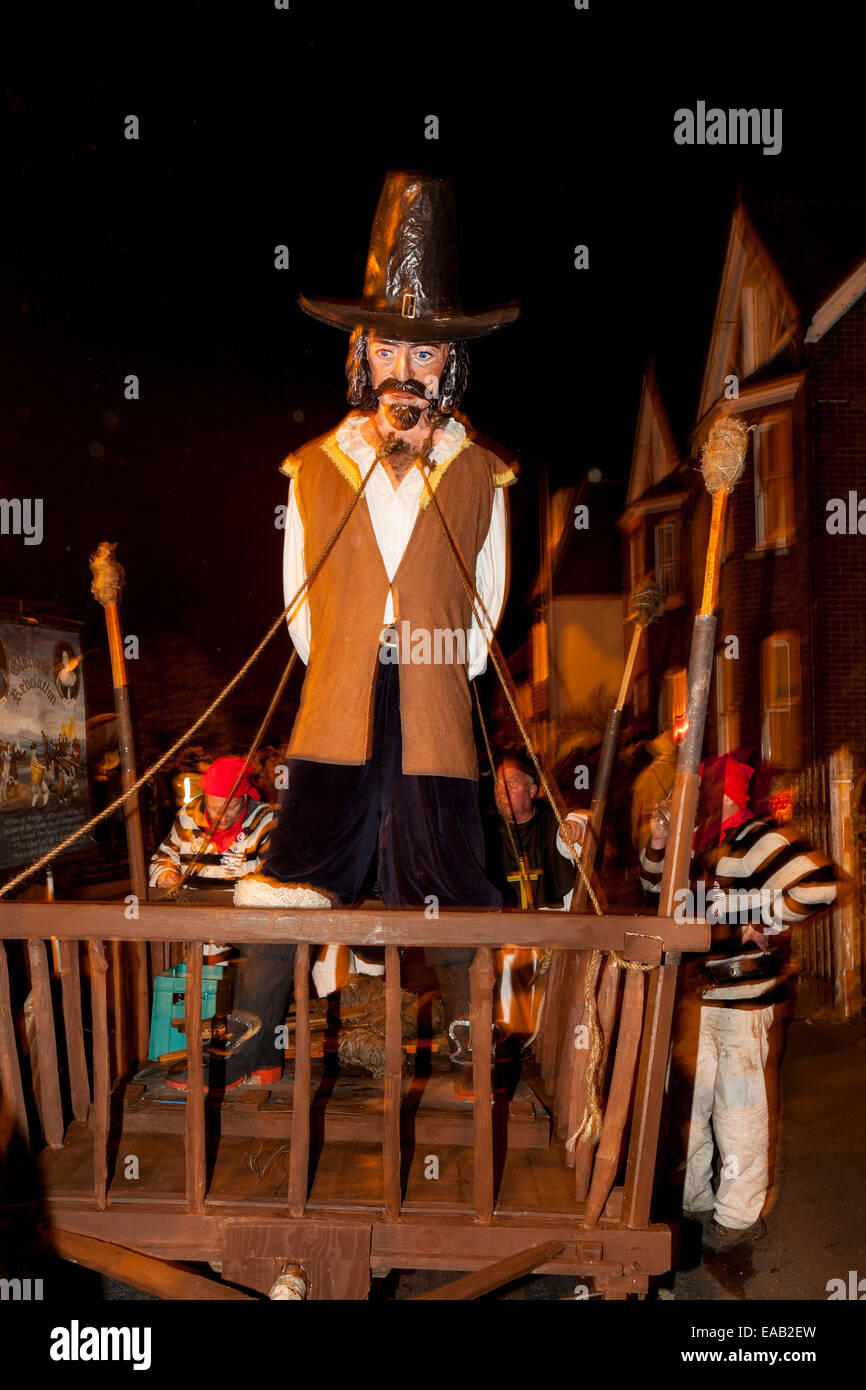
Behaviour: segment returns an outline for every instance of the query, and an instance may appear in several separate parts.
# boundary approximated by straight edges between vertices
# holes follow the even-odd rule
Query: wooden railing
[[[206,1200],[206,1133],[201,1061],[202,944],[214,940],[295,944],[296,1045],[287,1210],[300,1218],[307,1207],[311,1095],[309,977],[311,947],[331,942],[385,947],[386,1037],[382,1144],[384,1219],[393,1223],[401,1213],[401,991],[399,947],[475,947],[470,979],[474,1106],[473,1206],[476,1222],[491,1223],[495,1202],[491,1059],[494,975],[493,952],[507,944],[555,948],[537,1051],[560,1137],[575,1133],[582,1111],[589,1048],[582,1046],[586,979],[592,951],[619,953],[625,969],[607,953],[593,983],[605,1048],[600,1077],[611,1074],[598,1149],[579,1142],[567,1161],[575,1167],[575,1196],[586,1203],[584,1226],[594,1227],[605,1208],[616,1176],[629,1111],[633,1113],[620,1220],[631,1228],[647,1224],[677,968],[662,962],[667,951],[707,949],[710,934],[704,923],[681,925],[668,919],[535,913],[509,914],[447,912],[432,921],[413,911],[254,911],[186,905],[140,905],[138,919],[126,920],[123,904],[0,902],[0,1079],[6,1124],[28,1141],[28,1122],[11,1009],[4,939],[27,940],[38,1061],[37,1101],[45,1144],[62,1146],[63,1126],[54,1018],[44,940],[58,938],[65,966],[62,995],[72,1114],[85,1119],[90,1101],[83,1036],[78,942],[88,942],[93,1040],[92,1140],[95,1206],[102,1211],[108,1203],[109,1112],[111,1089],[105,941],[188,942],[184,1024],[190,1077],[185,1120],[186,1199],[189,1212],[203,1213]],[[620,976],[625,973],[622,1007],[613,1047]]]

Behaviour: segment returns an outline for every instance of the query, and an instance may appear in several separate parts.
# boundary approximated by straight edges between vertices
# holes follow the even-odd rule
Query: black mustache
[[[388,378],[375,388],[374,394],[379,398],[388,391],[400,391],[411,394],[425,401],[429,399],[426,389],[422,384],[415,380],[401,381],[394,378]]]

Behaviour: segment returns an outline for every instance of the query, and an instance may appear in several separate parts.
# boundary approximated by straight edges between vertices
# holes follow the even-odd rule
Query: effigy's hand
[[[181,881],[182,875],[179,868],[173,867],[164,871],[159,877],[157,881],[157,887],[162,888],[168,888],[177,886]]]

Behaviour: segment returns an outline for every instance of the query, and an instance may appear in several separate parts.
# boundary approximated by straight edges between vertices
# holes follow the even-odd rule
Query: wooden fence
[[[820,1004],[834,1009],[840,1020],[858,1016],[863,1003],[863,882],[862,837],[855,834],[855,768],[851,751],[842,749],[802,771],[796,781],[798,795],[793,817],[807,838],[842,870],[843,880],[840,891],[840,906],[806,925],[798,933],[803,987]]]
[[[148,940],[164,961],[164,942],[188,942],[185,1022],[190,1082],[185,1113],[186,1210],[195,1215],[206,1211],[206,1114],[201,1071],[202,944],[211,940],[297,944],[294,978],[297,1032],[286,1213],[300,1219],[307,1212],[311,1089],[309,995],[310,949],[328,942],[385,946],[386,1060],[382,1130],[383,1184],[381,1220],[394,1223],[401,1217],[401,1121],[400,946],[474,946],[470,975],[474,1097],[473,1190],[474,1223],[485,1227],[493,1221],[496,1203],[491,1074],[494,956],[519,930],[519,945],[554,949],[550,996],[537,1046],[560,1137],[573,1133],[582,1114],[588,1050],[581,1042],[588,972],[606,1047],[601,1074],[606,1109],[598,1148],[580,1142],[563,1158],[575,1171],[575,1198],[584,1203],[582,1230],[594,1228],[603,1215],[632,1230],[647,1228],[677,966],[663,963],[666,951],[707,949],[709,933],[704,923],[681,925],[667,919],[537,913],[516,915],[449,912],[432,922],[410,911],[271,912],[181,905],[141,905],[138,919],[126,920],[123,904],[0,902],[0,1075],[5,1129],[30,1144],[24,1073],[12,1022],[4,937],[27,941],[37,1074],[32,1079],[45,1146],[58,1149],[64,1143],[64,1110],[91,1122],[93,1159],[92,1208],[104,1213],[108,1204],[110,1104],[113,1081],[109,1033],[107,940]],[[45,941],[59,940],[62,984],[62,1020],[55,1018]],[[89,978],[91,1048],[86,1048],[79,960]],[[65,1037],[67,1094],[62,1098],[56,1046],[60,1027]],[[626,1159],[625,1180],[615,1212],[609,1202],[622,1156]]]

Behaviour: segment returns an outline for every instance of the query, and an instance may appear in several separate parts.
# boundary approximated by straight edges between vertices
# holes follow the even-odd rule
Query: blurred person
[[[503,757],[496,775],[495,796],[499,813],[495,818],[496,832],[489,847],[487,865],[493,879],[502,890],[505,906],[541,910],[569,910],[577,871],[571,845],[581,854],[588,812],[569,812],[560,831],[550,801],[540,797],[533,767],[520,755],[510,754]],[[541,994],[537,982],[542,950],[509,946],[495,954],[498,975],[497,1018],[500,1033],[529,1036],[534,1032]]]
[[[496,819],[497,835],[488,864],[507,904],[522,907],[569,909],[577,872],[571,846],[581,847],[588,815],[584,812],[568,812],[561,831],[548,799],[540,797],[534,769],[519,755],[508,755],[501,760],[496,779],[496,803],[500,814]],[[526,869],[515,858],[514,843]],[[503,821],[511,826],[511,836]]]
[[[631,817],[631,831],[634,848],[641,853],[650,840],[650,822],[654,807],[670,798],[672,791],[677,759],[677,748],[671,731],[666,729],[654,739],[647,742],[645,746],[652,759],[651,763],[642,769],[635,779],[632,790]]]
[[[793,984],[790,931],[833,903],[837,895],[833,865],[792,828],[755,815],[748,805],[752,766],[726,754],[702,764],[691,890],[680,898],[674,915],[684,909],[693,921],[705,914],[712,929],[712,946],[707,955],[684,955],[671,1078],[672,1103],[687,1112],[683,1214],[706,1221],[704,1245],[717,1252],[762,1238],[769,1185],[771,1139],[777,1131],[778,1045],[771,1035]],[[641,880],[648,895],[659,897],[669,825],[655,810],[651,817],[649,842],[640,854]],[[715,1191],[712,1184],[714,1152],[718,1148],[722,1171]]]
[[[180,884],[187,869],[192,869],[186,883],[193,888],[224,887],[259,869],[263,861],[268,839],[276,819],[276,808],[266,804],[251,779],[251,769],[241,758],[229,756],[215,759],[201,777],[202,793],[180,808],[167,835],[153,855],[150,864],[149,887],[172,888]],[[240,780],[218,826],[217,821],[224,802],[240,774]]]

